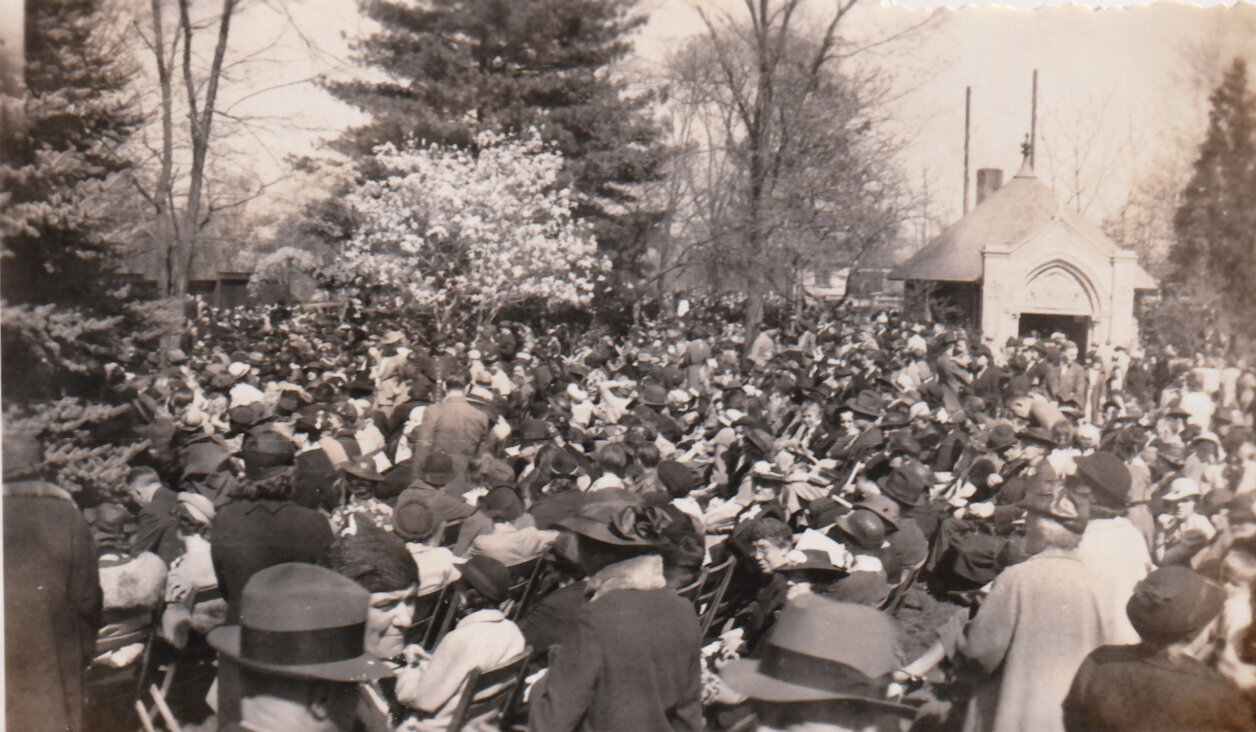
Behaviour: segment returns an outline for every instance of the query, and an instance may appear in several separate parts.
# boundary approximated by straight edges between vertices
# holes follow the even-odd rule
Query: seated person
[[[389,532],[365,523],[358,526],[355,532],[338,537],[329,549],[328,562],[330,568],[353,580],[371,594],[367,618],[365,646],[367,652],[380,659],[400,663],[405,645],[405,633],[412,623],[419,584],[418,571],[403,541]]]
[[[428,489],[412,488],[401,493],[392,517],[394,533],[405,542],[405,546],[417,568],[420,583],[418,595],[429,595],[458,580],[461,576],[458,567],[460,561],[449,548],[432,545],[438,539],[440,530],[444,524],[439,515],[448,515],[450,511],[448,504],[461,502]],[[472,510],[470,506],[465,506],[468,513]]]
[[[144,552],[135,557],[130,556],[130,538],[135,528],[134,518],[119,504],[106,503],[84,511],[97,546],[99,583],[102,591],[103,624],[99,633],[99,641],[132,632],[151,623],[152,612],[161,601],[167,572],[164,562],[153,552]],[[143,643],[134,643],[105,653],[93,659],[93,664],[117,668],[128,666],[143,652]]]
[[[430,654],[417,645],[406,647],[406,666],[397,669],[396,697],[401,704],[417,713],[416,718],[407,722],[407,730],[443,730],[447,728],[466,678],[471,671],[492,669],[520,655],[526,647],[524,636],[516,624],[506,618],[497,607],[505,600],[509,584],[509,574],[504,566],[489,557],[476,556],[463,565],[460,588],[462,616],[456,627],[441,640]]]
[[[766,639],[761,658],[731,660],[721,671],[721,680],[731,688],[750,699],[761,729],[901,730],[902,720],[914,717],[915,708],[884,701],[884,692],[898,660],[897,630],[892,619],[875,609],[806,595],[788,603],[771,635]],[[853,635],[862,639],[860,643],[848,642]]]
[[[176,648],[185,648],[189,632],[194,630],[203,636],[226,620],[226,602],[217,591],[217,579],[213,568],[210,544],[207,537],[210,523],[216,512],[212,502],[201,494],[184,491],[178,494],[178,501],[173,513],[184,550],[171,564],[167,576],[165,594],[166,605],[162,614],[160,634]]]
[[[359,526],[365,521],[382,528],[390,524],[392,508],[375,496],[375,490],[384,483],[384,478],[376,470],[373,463],[367,458],[344,466],[341,481],[343,488],[344,502],[332,511],[330,521],[334,534],[340,535],[347,530],[350,516],[357,518]]]
[[[130,501],[139,507],[138,524],[131,551],[134,556],[146,551],[153,551],[168,564],[183,551],[176,523],[172,515],[176,502],[177,493],[164,486],[156,470],[148,467],[136,467],[127,476],[127,493]]]
[[[561,731],[580,729],[702,729],[700,627],[692,606],[665,585],[662,559],[658,554],[661,515],[625,501],[605,501],[586,504],[577,515],[562,522],[562,527],[577,535],[579,564],[589,577],[585,590],[590,599],[578,612],[572,632],[552,657],[547,676],[532,688],[529,729]]]
[[[476,554],[487,555],[507,566],[518,564],[543,553],[557,537],[558,531],[538,531],[515,490],[506,486],[497,486],[480,500],[476,512],[463,522],[454,551],[457,555]]]
[[[356,727],[361,684],[391,676],[391,669],[364,648],[364,635],[343,633],[346,627],[366,627],[370,595],[366,589],[336,572],[310,564],[282,563],[255,572],[242,590],[240,625],[222,626],[210,632],[209,643],[219,652],[220,663],[229,658],[239,669],[239,725],[228,724],[224,729],[319,732],[349,732]],[[301,633],[305,655],[319,659],[317,663],[296,657],[280,640],[295,633]],[[265,642],[273,635],[275,642]]]

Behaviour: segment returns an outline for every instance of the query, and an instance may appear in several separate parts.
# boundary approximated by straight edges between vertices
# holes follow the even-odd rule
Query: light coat
[[[961,656],[977,665],[986,675],[969,704],[964,729],[968,732],[1055,732],[1064,730],[1061,706],[1079,665],[1093,649],[1110,642],[1115,633],[1105,626],[1104,600],[1095,589],[1096,582],[1076,552],[1049,549],[1005,570],[995,579],[990,593],[960,639],[956,650]]]

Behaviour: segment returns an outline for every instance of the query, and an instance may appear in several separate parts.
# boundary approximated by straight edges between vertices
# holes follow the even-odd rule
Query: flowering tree
[[[437,312],[441,326],[470,321],[480,324],[491,320],[502,308],[530,301],[584,305],[591,299],[596,281],[604,276],[609,264],[598,252],[594,238],[571,219],[576,200],[569,189],[558,186],[563,157],[549,150],[535,137],[523,140],[486,132],[477,135],[475,151],[437,146],[399,150],[389,143],[376,149],[372,161],[387,174],[362,182],[345,198],[356,220],[355,232],[339,252],[333,274],[397,289],[421,308]]]

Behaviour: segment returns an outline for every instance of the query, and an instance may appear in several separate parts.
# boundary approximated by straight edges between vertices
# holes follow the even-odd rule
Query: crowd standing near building
[[[142,683],[183,667],[162,692],[182,729],[351,730],[531,729],[536,730],[1256,730],[1256,652],[1252,584],[1256,571],[1256,374],[1242,358],[1099,345],[1084,353],[1060,333],[1035,333],[993,344],[963,330],[844,308],[809,307],[751,338],[712,301],[693,299],[679,309],[620,329],[563,321],[500,322],[434,339],[431,327],[355,300],[338,307],[200,308],[181,343],[152,373],[111,372],[112,388],[129,400],[128,435],[148,443],[112,499],[90,506],[45,479],[39,434],[4,434],[6,714],[12,730],[138,728],[135,693],[111,705],[93,693],[102,672],[143,666]],[[478,710],[495,686],[467,688],[479,678],[512,686],[504,703]],[[109,644],[148,622],[153,631],[139,643]],[[193,685],[195,664],[211,673],[203,686]],[[138,707],[153,706],[145,683]]]

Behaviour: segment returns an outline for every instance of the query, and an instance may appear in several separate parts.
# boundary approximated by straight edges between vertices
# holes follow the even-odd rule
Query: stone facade
[[[1134,312],[1136,291],[1156,288],[1156,282],[1140,267],[1132,250],[1123,249],[1077,213],[1060,205],[1027,165],[1006,185],[991,195],[921,251],[891,272],[891,278],[920,282],[970,282],[980,286],[979,311],[971,319],[988,342],[1001,345],[1009,338],[1023,335],[1022,317],[1031,314],[1036,327],[1056,321],[1075,327],[1086,326],[1081,338],[1091,345],[1132,346],[1139,337]]]

